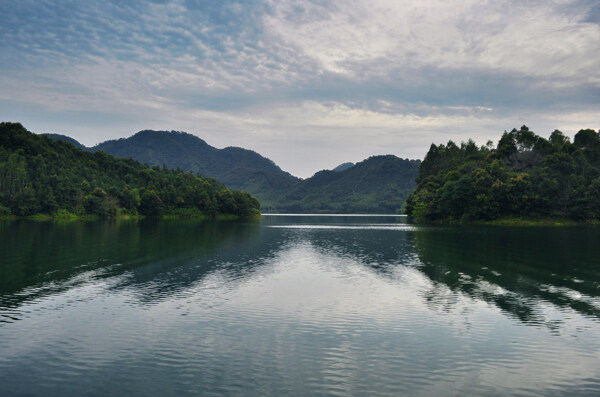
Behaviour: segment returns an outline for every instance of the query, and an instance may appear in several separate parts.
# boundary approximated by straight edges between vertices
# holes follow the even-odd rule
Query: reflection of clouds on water
[[[306,220],[306,224],[270,225],[294,231],[323,251],[357,260],[382,275],[391,276],[395,267],[402,266],[415,267],[433,281],[430,291],[425,291],[422,295],[429,305],[447,311],[454,303],[456,296],[446,293],[445,285],[451,291],[493,304],[505,312],[527,324],[544,326],[555,331],[558,323],[544,309],[547,304],[566,314],[571,310],[593,318],[600,318],[600,299],[593,264],[585,264],[597,257],[590,248],[589,229],[538,228],[533,231],[525,228],[445,227],[425,227],[412,225],[384,223],[380,226],[370,223],[344,225],[338,224],[311,224]],[[553,285],[550,290],[543,285]],[[574,244],[565,244],[565,240]]]
[[[130,233],[112,229],[117,235],[106,234],[106,249],[63,251],[65,255],[77,255],[85,265],[74,270],[41,268],[48,279],[45,283],[23,282],[16,292],[3,292],[3,296],[29,295],[14,306],[25,313],[20,321],[4,324],[0,336],[0,383],[23,390],[23,376],[34,377],[57,389],[82,382],[121,390],[135,379],[143,379],[147,391],[182,394],[194,390],[215,390],[222,394],[263,395],[267,394],[422,395],[470,394],[484,395],[547,394],[584,394],[600,390],[598,357],[600,334],[596,315],[549,299],[545,295],[595,304],[599,296],[591,294],[587,268],[538,267],[547,257],[521,262],[497,254],[492,242],[507,236],[488,236],[480,231],[474,234],[442,228],[390,229],[361,228],[355,221],[352,228],[279,228],[256,226],[155,226],[134,232],[139,237],[126,243]],[[472,247],[471,256],[464,252],[464,240]],[[101,262],[92,262],[93,257],[107,258]]]
[[[595,286],[596,281],[595,266],[589,262],[597,258],[598,248],[590,245],[589,235],[595,229],[525,228],[457,228],[415,232],[413,236],[416,250],[422,263],[419,268],[433,280],[472,297],[492,303],[525,323],[533,325],[544,325],[553,330],[558,326],[545,309],[547,305],[568,315],[571,310],[596,319],[600,319],[600,292]],[[565,240],[573,245],[565,244]]]
[[[22,275],[22,285],[12,282],[13,293],[5,290],[2,297],[2,322],[17,319],[19,302],[57,293],[101,279],[111,279],[110,290],[128,289],[140,304],[152,304],[194,288],[206,278],[219,280],[219,288],[227,288],[269,268],[278,255],[299,242],[308,243],[324,257],[346,258],[336,265],[339,273],[347,272],[347,263],[358,264],[380,275],[414,286],[398,269],[415,268],[433,282],[428,289],[419,287],[424,300],[433,308],[448,312],[457,299],[444,288],[490,303],[525,323],[556,329],[556,323],[542,307],[549,304],[559,310],[572,310],[600,319],[600,299],[593,271],[585,262],[592,254],[585,234],[566,239],[575,246],[568,246],[571,257],[565,256],[565,230],[539,228],[532,234],[527,229],[426,227],[407,224],[401,217],[356,217],[319,215],[312,217],[269,216],[264,225],[222,223],[218,226],[210,223],[149,223],[144,226],[122,223],[53,227],[34,225],[39,231],[33,234],[44,238],[45,244],[20,225],[3,231],[22,236],[20,244],[36,245],[36,250],[23,246],[22,251],[36,251],[27,260],[39,267],[38,276],[23,271],[13,258],[14,274]],[[76,235],[76,243],[67,249],[61,239],[71,242]],[[536,248],[543,239],[552,241],[540,249]],[[10,271],[12,262],[6,261],[4,272]],[[52,267],[66,259],[64,267]],[[282,259],[276,263],[287,263]]]
[[[0,240],[9,243],[14,240],[10,250],[1,250],[0,259],[0,313],[13,310],[25,302],[62,292],[83,285],[93,284],[101,280],[109,280],[111,290],[126,289],[134,290],[139,302],[149,303],[183,291],[204,275],[220,268],[228,268],[232,278],[237,272],[250,270],[253,263],[251,259],[239,264],[239,259],[252,254],[252,247],[269,251],[279,244],[268,243],[261,246],[250,243],[260,230],[257,223],[245,223],[194,221],[161,222],[149,220],[141,222],[76,222],[61,224],[34,222],[17,222],[0,224]]]

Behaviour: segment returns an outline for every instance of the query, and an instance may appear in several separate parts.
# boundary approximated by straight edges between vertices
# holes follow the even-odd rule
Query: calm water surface
[[[281,395],[600,395],[600,227],[437,227],[408,225],[403,217],[267,216],[262,222],[157,221],[44,223],[22,221],[0,223],[0,395],[83,395],[242,395],[246,396]]]

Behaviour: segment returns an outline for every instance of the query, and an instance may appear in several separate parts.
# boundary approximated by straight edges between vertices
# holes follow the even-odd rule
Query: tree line
[[[86,152],[66,142],[53,140],[45,136],[33,134],[18,123],[2,122],[0,126],[0,215],[30,216],[36,214],[57,214],[94,215],[108,218],[123,215],[135,215],[156,216],[172,214],[182,216],[228,214],[240,216],[251,216],[259,213],[260,205],[257,199],[245,192],[229,190],[212,178],[204,178],[182,170],[156,166],[150,167],[130,159],[119,159],[101,152]]]
[[[416,190],[408,197],[406,209],[408,214],[421,221],[491,221],[503,218],[560,218],[584,221],[600,219],[600,137],[597,131],[590,129],[579,130],[572,141],[560,131],[556,130],[546,139],[537,135],[523,125],[519,130],[505,131],[495,148],[490,140],[487,145],[479,147],[471,140],[458,146],[450,140],[446,145],[432,145],[420,166]]]

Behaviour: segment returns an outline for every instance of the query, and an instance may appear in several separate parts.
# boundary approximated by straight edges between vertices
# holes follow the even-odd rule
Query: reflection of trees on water
[[[600,250],[596,242],[600,230],[581,228],[515,228],[479,227],[475,228],[449,228],[427,229],[415,232],[412,236],[415,248],[421,263],[420,270],[434,281],[478,299],[492,303],[526,323],[543,323],[552,327],[554,323],[546,321],[541,304],[548,303],[563,308],[570,308],[588,316],[600,318],[600,302],[598,290]],[[437,291],[433,291],[426,297],[434,304],[440,295]]]
[[[392,277],[397,266],[414,266],[433,281],[432,287],[423,293],[424,301],[437,310],[453,310],[462,294],[490,303],[525,323],[557,326],[544,317],[544,304],[571,309],[600,320],[600,229],[594,228],[409,227],[404,230],[317,230],[298,230],[276,229],[250,222],[153,221],[121,222],[78,222],[64,223],[8,222],[0,223],[0,318],[19,317],[15,313],[24,302],[70,289],[97,279],[106,279],[110,289],[130,291],[139,303],[150,304],[185,291],[210,275],[218,273],[228,284],[247,278],[290,243],[305,240],[328,256],[350,257],[381,275]]]
[[[6,313],[27,301],[51,294],[55,294],[83,284],[90,280],[107,279],[117,276],[117,282],[109,287],[115,289],[131,289],[136,297],[144,303],[159,300],[188,288],[211,272],[223,269],[232,280],[252,270],[255,256],[268,257],[270,251],[279,246],[281,242],[265,241],[257,245],[254,240],[259,236],[260,226],[254,222],[174,221],[147,221],[72,222],[66,223],[34,222],[12,222],[0,223],[0,235],[3,249],[0,255],[0,307]]]
[[[599,243],[600,230],[596,228],[492,227],[420,227],[413,230],[399,231],[378,231],[366,230],[359,233],[314,232],[311,242],[325,251],[332,251],[357,259],[382,275],[391,275],[394,267],[398,265],[415,266],[434,282],[432,288],[422,295],[427,303],[438,310],[451,310],[458,301],[457,292],[488,302],[524,322],[531,324],[543,324],[554,329],[557,324],[546,319],[542,306],[548,303],[560,308],[570,308],[584,315],[600,319],[600,247]]]

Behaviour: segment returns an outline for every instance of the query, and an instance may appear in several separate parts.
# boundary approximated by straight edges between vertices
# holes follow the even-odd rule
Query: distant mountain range
[[[272,161],[253,151],[237,147],[215,148],[196,136],[185,132],[143,130],[128,138],[106,141],[88,149],[72,138],[57,134],[46,134],[52,139],[65,141],[91,151],[101,151],[122,158],[131,158],[146,164],[180,169],[216,179],[227,187],[247,191],[260,199],[262,212],[335,213],[394,213],[400,211],[407,197],[415,189],[420,160],[401,159],[392,155],[374,156],[356,164],[344,163],[332,170],[319,171],[311,177],[303,180],[283,171]]]
[[[279,197],[277,204],[277,211],[297,213],[396,213],[401,211],[407,197],[415,188],[415,180],[419,170],[420,160],[401,159],[391,154],[371,157],[341,171],[333,170],[323,170],[295,185],[291,190]]]

